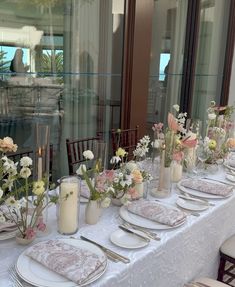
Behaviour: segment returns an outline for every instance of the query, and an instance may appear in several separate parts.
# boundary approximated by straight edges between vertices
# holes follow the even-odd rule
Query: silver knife
[[[194,202],[196,202],[202,205],[209,206],[208,202],[206,202],[202,200],[196,198],[192,198],[188,196],[180,195],[179,194],[179,198],[183,198],[182,199]]]
[[[134,235],[143,240],[146,242],[150,242],[150,239],[135,232],[121,225],[117,226],[124,231]]]
[[[229,183],[221,180],[215,179],[213,178],[205,177],[202,179],[207,179],[208,180],[217,182],[223,184],[231,186],[235,186],[235,184]]]
[[[83,236],[80,236],[81,239],[91,243],[99,247],[104,251],[109,253],[110,254],[111,254],[117,258],[124,263],[130,263],[130,259],[111,250],[94,241]]]

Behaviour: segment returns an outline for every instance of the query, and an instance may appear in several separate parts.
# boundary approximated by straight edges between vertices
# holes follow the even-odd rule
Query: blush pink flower
[[[25,237],[26,239],[30,239],[35,238],[33,237],[37,234],[36,233],[32,227],[28,227],[25,232]]]
[[[143,177],[141,173],[138,169],[136,169],[132,171],[131,174],[133,178],[133,181],[136,183],[141,183],[143,181]]]
[[[173,160],[177,161],[178,162],[182,161],[184,156],[184,153],[181,151],[173,153]]]
[[[188,148],[192,148],[196,146],[197,144],[197,139],[189,140],[191,139],[185,139],[187,140],[183,140],[181,143],[184,147]]]
[[[38,230],[44,232],[46,228],[46,224],[43,222],[43,218],[39,218],[37,226],[36,226]]]
[[[172,113],[168,113],[168,125],[169,129],[175,132],[179,131],[180,129],[176,119],[173,115]]]
[[[139,194],[137,190],[134,188],[130,188],[128,191],[128,194],[132,197],[130,198],[135,199],[139,198]]]

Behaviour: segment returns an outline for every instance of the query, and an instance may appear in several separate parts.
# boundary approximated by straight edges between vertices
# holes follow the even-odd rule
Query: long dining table
[[[168,287],[183,287],[184,284],[196,278],[207,276],[213,278],[217,278],[217,273],[219,261],[219,249],[222,243],[235,232],[235,194],[233,193],[231,197],[220,199],[209,199],[214,205],[205,210],[200,212],[200,216],[196,216],[187,211],[187,219],[185,223],[179,227],[166,230],[154,230],[161,239],[160,241],[152,240],[147,246],[137,249],[128,249],[119,247],[113,244],[110,240],[110,235],[116,230],[122,221],[119,214],[120,207],[112,206],[103,210],[103,213],[98,223],[94,225],[86,225],[84,219],[85,203],[80,203],[79,231],[72,236],[78,238],[82,235],[91,239],[129,258],[130,264],[109,261],[105,273],[97,280],[88,286],[112,287],[129,286],[135,287],[139,286]],[[28,246],[22,246],[17,244],[14,238],[0,241],[0,286],[5,287],[14,286],[8,273],[8,269],[16,262],[18,257]],[[47,234],[37,238],[32,244],[48,239],[63,238],[69,237],[61,235],[57,231],[56,208],[53,206],[48,209],[48,222],[49,230]],[[160,200],[163,202],[176,207],[176,201],[179,195],[179,191],[176,184],[173,184],[172,193],[170,197]],[[218,172],[210,176],[211,178],[225,180],[225,170],[221,167]],[[150,194],[148,200],[156,200]]]

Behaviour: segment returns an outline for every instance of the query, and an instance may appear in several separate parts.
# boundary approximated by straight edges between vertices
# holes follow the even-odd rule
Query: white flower
[[[31,175],[31,170],[27,167],[23,167],[20,171],[20,175],[21,177],[26,179],[27,178]]]
[[[14,179],[13,179],[10,177],[6,178],[8,179],[4,179],[5,185],[10,191],[11,191],[14,184]]]
[[[45,190],[44,183],[42,180],[40,180],[33,183],[33,193],[37,195],[39,195],[43,194]]]
[[[2,223],[6,222],[6,219],[2,213],[0,213],[0,223]]]
[[[87,150],[83,152],[83,157],[84,155],[85,159],[92,160],[94,158],[94,154],[91,152],[93,151]]]
[[[82,173],[87,171],[86,166],[85,164],[81,164],[77,170],[76,169],[76,174],[78,175],[82,175],[84,174]]]
[[[114,178],[113,182],[116,183],[120,182],[119,181],[119,179],[118,178]]]
[[[177,104],[173,105],[173,107],[178,113],[180,108],[179,106],[180,105]]]
[[[3,195],[3,191],[1,187],[0,190],[0,199]]]
[[[3,168],[5,172],[7,172],[11,169],[13,169],[13,170],[17,168],[17,165],[18,163],[15,164],[13,161],[7,158],[3,160],[5,160],[5,162],[3,164]]]
[[[106,208],[109,207],[111,200],[110,198],[106,197],[105,199],[101,201],[101,206],[102,208]]]
[[[216,118],[216,114],[214,113],[209,113],[208,116],[209,121],[210,120],[214,120]]]
[[[108,186],[107,192],[109,193],[113,193],[114,194],[115,192],[114,188],[110,186],[109,188]]]
[[[130,172],[131,172],[136,169],[138,169],[138,168],[137,164],[133,161],[130,161],[126,163],[126,170]]]
[[[6,199],[5,203],[8,207],[13,208],[18,208],[19,206],[18,201],[12,196],[10,196],[10,197]]]
[[[30,157],[26,156],[25,156],[21,158],[20,161],[20,166],[24,167],[28,167],[28,166],[32,165],[32,159]]]
[[[123,173],[120,172],[118,175],[118,176],[120,179],[123,178]]]
[[[121,158],[118,156],[113,156],[110,161],[111,164],[116,164],[121,161]]]
[[[153,143],[152,144],[153,148],[157,148],[156,149],[160,148],[162,141],[162,140],[155,139]]]

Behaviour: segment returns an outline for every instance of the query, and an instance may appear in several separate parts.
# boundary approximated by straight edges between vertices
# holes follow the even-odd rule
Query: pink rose
[[[131,197],[133,199],[138,199],[139,198],[139,194],[137,190],[134,188],[130,188],[128,191],[128,193]]]
[[[37,226],[36,226],[38,230],[44,232],[46,228],[46,224],[43,222],[43,218],[39,218]]]
[[[178,162],[182,161],[183,157],[184,157],[184,153],[181,151],[173,153],[173,160],[177,161]]]
[[[25,232],[25,237],[26,239],[30,239],[35,238],[33,237],[37,234],[36,233],[32,227],[28,227]]]

